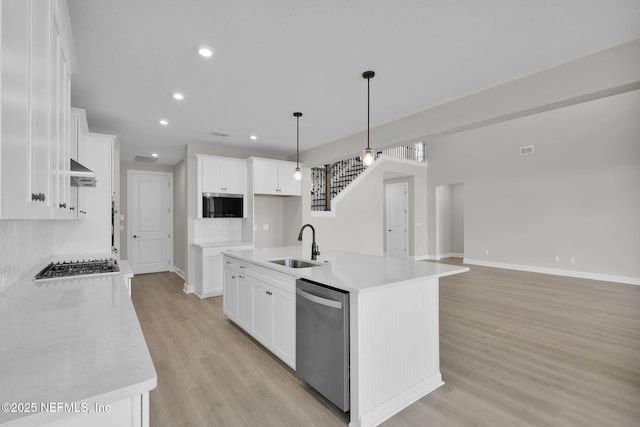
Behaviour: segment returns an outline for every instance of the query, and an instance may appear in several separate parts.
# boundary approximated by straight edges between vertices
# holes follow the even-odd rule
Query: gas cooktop
[[[91,260],[52,262],[35,276],[36,280],[61,278],[73,276],[80,276],[120,272],[117,260],[111,259],[93,259]]]

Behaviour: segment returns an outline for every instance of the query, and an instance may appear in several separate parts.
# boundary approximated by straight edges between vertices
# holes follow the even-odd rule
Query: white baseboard
[[[539,273],[556,275],[596,280],[636,285],[640,285],[640,278],[587,272],[571,270],[550,268],[516,264],[496,262],[465,258],[463,261],[464,264],[468,264],[506,269],[516,270]]]
[[[445,383],[442,380],[440,372],[438,372],[422,380],[415,385],[407,389],[373,409],[363,414],[359,420],[353,420],[348,426],[369,427],[378,425],[409,406],[439,387]]]
[[[200,298],[203,299],[207,298],[220,296],[224,294],[223,293],[222,291],[218,291],[216,292],[208,292],[200,294],[197,292],[194,293]]]
[[[174,272],[179,275],[182,279],[186,281],[186,273],[179,268],[175,266],[173,266],[173,272]]]
[[[432,255],[428,255],[423,259],[436,260],[440,260],[446,258],[455,257],[460,258],[464,258],[464,254],[462,253],[446,253],[448,254]]]
[[[185,282],[183,286],[183,292],[187,294],[194,293],[195,288],[193,285],[189,285]]]

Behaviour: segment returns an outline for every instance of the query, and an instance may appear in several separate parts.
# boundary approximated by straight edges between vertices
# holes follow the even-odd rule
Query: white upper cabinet
[[[254,194],[260,194],[290,196],[301,196],[301,181],[294,180],[294,172],[297,164],[294,162],[257,158],[252,158],[253,176],[253,190]]]
[[[246,162],[240,159],[209,156],[201,156],[199,159],[199,170],[201,171],[202,189],[202,193],[246,194]]]
[[[66,2],[62,0],[3,0],[0,4],[0,65],[0,96],[0,219],[35,219],[70,218],[69,143],[70,97],[70,75],[75,66],[75,58]]]
[[[1,7],[1,70],[2,75],[0,84],[1,96],[1,135],[0,146],[1,174],[0,183],[1,199],[0,214],[2,219],[23,218],[31,218],[33,209],[31,194],[30,175],[31,170],[30,147],[31,132],[29,119],[30,65],[30,2],[23,0],[2,0]],[[48,190],[34,195],[39,200],[49,198]]]

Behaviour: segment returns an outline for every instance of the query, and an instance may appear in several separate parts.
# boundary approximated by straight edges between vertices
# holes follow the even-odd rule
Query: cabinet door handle
[[[239,268],[244,269],[247,267],[245,266],[240,265]]]
[[[227,261],[224,262],[227,264],[231,264],[231,262]]]
[[[59,208],[66,209],[66,203],[60,203],[59,206]]]
[[[136,238],[141,237],[137,235],[134,235],[131,237]]]
[[[245,276],[240,275],[237,277],[241,278],[245,278]]]

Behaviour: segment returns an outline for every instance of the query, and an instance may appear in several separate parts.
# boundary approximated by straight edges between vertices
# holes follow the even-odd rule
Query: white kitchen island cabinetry
[[[308,254],[302,252],[302,247],[286,247],[224,253],[230,262],[250,263],[256,292],[276,292],[259,281],[265,279],[277,290],[282,290],[283,282],[273,281],[273,277],[303,278],[341,290],[349,292],[350,404],[350,427],[366,427],[378,425],[443,384],[439,364],[439,318],[438,283],[440,277],[466,272],[469,268],[431,262],[417,261],[330,250],[323,250],[316,267],[290,268],[269,262],[288,258],[308,260]],[[276,312],[289,316],[288,302],[284,302],[285,308],[267,307],[265,311],[254,311],[254,325],[259,326],[256,331],[247,331],[262,342],[271,333],[269,350],[286,362],[277,349],[277,332],[289,333],[283,326],[290,326],[293,331],[293,352],[295,356],[295,283],[291,282],[293,317],[276,320]],[[267,322],[269,316],[268,310],[272,310],[273,327],[269,329],[258,323]],[[268,298],[254,298],[254,304],[264,304]]]
[[[301,181],[295,180],[294,173],[297,163],[293,162],[253,157],[249,159],[251,163],[253,179],[253,194],[289,196],[301,196]]]
[[[295,369],[295,277],[289,274],[285,274],[251,263],[244,262],[234,257],[225,256],[225,292],[223,304],[225,315],[237,324],[293,369]]]

